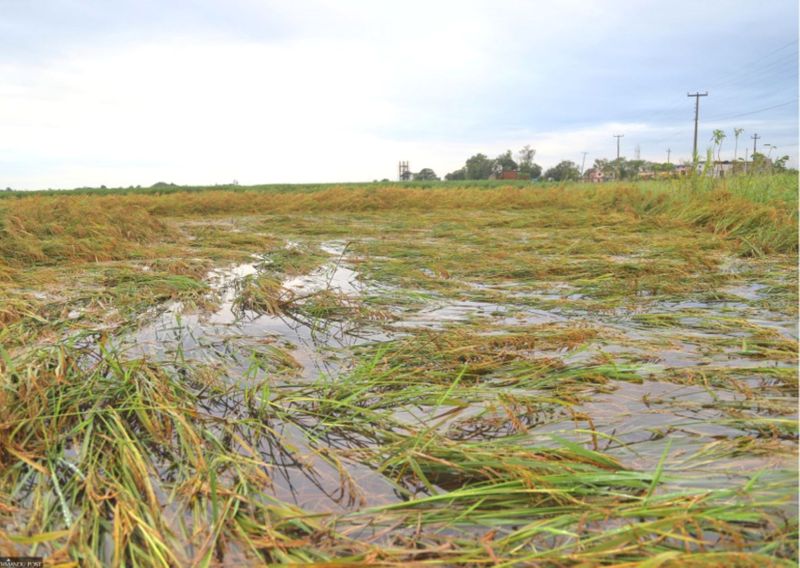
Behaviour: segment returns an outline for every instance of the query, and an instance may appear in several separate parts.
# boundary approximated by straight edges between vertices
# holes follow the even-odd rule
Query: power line
[[[771,76],[772,67],[782,64],[785,60],[793,58],[797,55],[796,51],[779,56],[779,58],[764,65],[757,66],[772,56],[798,43],[798,40],[793,40],[762,55],[752,59],[742,65],[738,65],[736,71],[728,74],[721,74],[706,80],[708,85],[716,91],[717,87],[726,86],[733,83],[750,82],[755,78],[765,74]],[[677,111],[684,108],[683,103],[676,103],[675,105],[647,113],[649,119],[674,116]],[[786,72],[782,69],[776,69],[776,76],[786,77]],[[762,78],[759,83],[763,84],[771,81]]]
[[[765,69],[762,71],[753,72],[739,79],[709,86],[716,92],[722,91],[727,92],[736,92],[744,90],[755,91],[760,92],[781,85],[790,85],[796,88],[796,82],[791,80],[797,77],[797,60],[790,65],[773,69]]]
[[[769,58],[771,56],[789,47],[798,43],[797,39],[772,50],[760,56],[756,57],[741,65],[737,65],[735,72],[721,75],[709,78],[708,81],[711,86],[718,87],[723,83],[735,78],[739,78],[750,73],[749,68],[754,66]],[[796,51],[793,51],[790,56],[796,55]]]
[[[658,145],[667,142],[676,141],[679,139],[683,139],[684,135],[683,131],[677,131],[677,130],[669,134],[660,138],[653,140],[648,139],[648,141],[654,144]]]
[[[716,90],[713,107],[718,111],[713,117],[720,118],[735,115],[769,109],[774,105],[781,105],[797,100],[797,89],[779,88],[766,91],[756,91],[748,89],[739,90],[718,96]],[[757,104],[765,103],[769,106],[752,108]]]
[[[797,44],[800,40],[796,39],[795,39],[773,50],[759,57],[763,58],[782,50],[793,45]]]
[[[776,71],[782,75],[785,75],[785,70],[781,68],[786,64],[793,63],[790,68],[796,68],[796,63],[797,53],[791,53],[767,64],[758,67],[752,70],[741,70],[722,81],[710,84],[716,89],[723,87],[738,85],[753,81],[762,77],[771,75]]]
[[[743,116],[747,116],[774,109],[783,107],[788,105],[797,103],[797,99],[767,107],[747,112],[728,115],[723,115],[712,117],[707,118],[707,120],[720,120],[732,118],[737,118]]]

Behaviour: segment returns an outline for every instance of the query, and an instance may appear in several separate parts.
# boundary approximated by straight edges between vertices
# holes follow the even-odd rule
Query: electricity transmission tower
[[[407,181],[411,179],[411,174],[408,161],[400,161],[398,165],[398,181]]]

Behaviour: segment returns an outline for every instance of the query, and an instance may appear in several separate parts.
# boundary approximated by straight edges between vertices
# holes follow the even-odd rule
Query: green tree
[[[518,162],[520,170],[527,169],[533,165],[533,161],[535,156],[536,150],[531,148],[530,145],[526,145],[519,151],[518,156]]]
[[[577,180],[580,176],[580,172],[577,166],[574,162],[566,160],[547,170],[544,175],[545,178],[557,181]]]
[[[542,174],[542,166],[535,163],[531,163],[529,167],[527,167],[525,171],[520,170],[524,176],[534,180],[540,178]]]
[[[744,131],[744,129],[742,128],[734,128],[735,143],[734,156],[734,161],[738,160],[737,159],[738,149],[738,140],[740,136]]]
[[[631,160],[624,162],[622,170],[623,174],[622,179],[636,179],[642,171],[652,170],[652,164],[644,160]]]
[[[621,156],[619,159],[612,160],[602,159],[595,159],[594,168],[600,171],[607,176],[612,176],[617,179],[636,179],[641,171],[649,170],[658,171],[653,163],[643,160],[628,160]]]
[[[765,173],[769,171],[769,161],[766,155],[762,153],[758,152],[754,152],[752,156],[752,160],[751,164],[750,173],[754,174],[759,173]]]
[[[773,163],[774,171],[778,172],[782,172],[787,171],[786,163],[787,163],[789,159],[789,155],[785,155],[780,158],[776,158]]]
[[[518,171],[518,165],[513,159],[511,150],[507,150],[505,153],[501,154],[495,159],[494,164],[494,168],[496,172],[511,171]]]
[[[720,161],[721,148],[723,140],[727,137],[724,131],[720,129],[713,130],[711,141],[712,140],[714,143],[714,145],[717,150],[717,161]]]
[[[542,173],[542,170],[541,166],[533,162],[535,156],[536,150],[531,148],[529,145],[525,145],[518,153],[518,162],[520,175],[529,179],[536,179],[540,177]]]
[[[479,153],[467,159],[465,167],[465,179],[475,180],[484,179],[488,179],[493,172],[494,161],[490,159],[485,155],[481,153]]]
[[[595,159],[593,168],[601,172],[605,175],[609,175],[615,173],[615,171],[611,163],[608,159],[599,159]]]
[[[423,181],[434,180],[438,181],[440,179],[431,168],[424,168],[413,175],[414,181]]]
[[[449,173],[444,176],[446,180],[466,180],[466,171],[463,167],[459,169]]]

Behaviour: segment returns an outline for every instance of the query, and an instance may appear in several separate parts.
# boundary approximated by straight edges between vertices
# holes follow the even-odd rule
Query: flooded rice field
[[[185,237],[186,256],[95,263],[59,274],[59,285],[15,288],[14,297],[39,315],[14,323],[20,342],[7,341],[5,372],[24,388],[25,408],[3,435],[15,440],[2,456],[12,491],[0,499],[6,550],[84,558],[86,564],[189,565],[256,565],[262,562],[431,562],[449,564],[630,565],[644,558],[715,566],[784,561],[796,556],[797,462],[797,277],[794,254],[744,258],[719,238],[681,227],[619,225],[546,226],[517,212],[468,215],[265,216],[210,223],[171,221]],[[57,444],[47,442],[47,432],[62,432]]]

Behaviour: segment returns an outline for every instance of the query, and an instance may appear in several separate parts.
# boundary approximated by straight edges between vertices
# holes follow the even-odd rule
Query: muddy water
[[[134,332],[118,337],[115,345],[131,357],[144,357],[162,362],[189,360],[221,367],[228,380],[237,382],[261,379],[268,376],[273,380],[307,383],[324,376],[335,377],[349,369],[353,346],[388,340],[389,336],[379,329],[348,321],[308,320],[290,314],[272,315],[237,309],[235,301],[241,284],[246,278],[257,276],[266,268],[261,258],[253,262],[211,271],[206,279],[220,299],[215,309],[186,314],[183,304],[175,303],[165,306],[160,313]],[[347,478],[342,477],[338,468],[309,445],[304,435],[294,425],[275,422],[276,439],[259,439],[258,447],[262,456],[273,466],[269,472],[274,497],[312,511],[345,511],[395,502],[400,499],[397,489],[387,478],[356,462],[345,462]],[[282,286],[297,297],[310,296],[323,290],[351,296],[363,293],[366,289],[358,274],[343,262],[344,246],[335,242],[322,245],[321,249],[331,256],[331,260],[309,274],[285,279]],[[235,413],[236,401],[221,402],[203,410],[230,419],[229,412]],[[254,357],[269,360],[275,349],[280,354],[272,366],[262,364],[254,369]]]
[[[663,458],[666,472],[682,472],[667,481],[664,491],[673,486],[714,487],[736,486],[759,471],[792,470],[797,464],[797,395],[770,390],[767,370],[796,368],[797,319],[771,309],[765,301],[769,286],[754,280],[722,288],[719,301],[691,298],[674,301],[643,297],[633,305],[596,312],[585,311],[581,301],[592,300],[565,283],[534,292],[513,284],[490,287],[465,283],[465,288],[476,291],[476,299],[489,290],[494,300],[490,302],[469,298],[435,302],[395,323],[394,328],[446,329],[482,323],[491,331],[540,324],[589,327],[598,330],[598,339],[575,350],[538,351],[534,355],[560,358],[568,367],[584,366],[595,360],[634,364],[642,382],[611,381],[587,403],[577,405],[530,430],[534,444],[557,445],[550,436],[573,439],[618,458],[626,467],[652,472]],[[484,428],[486,435],[514,434],[514,427],[497,425],[504,418],[479,405],[455,410],[452,420],[441,421],[441,430]],[[418,425],[434,423],[448,409],[419,407],[396,412],[398,420]],[[703,376],[736,371],[736,383],[681,384],[683,371]],[[758,393],[749,397],[737,390],[739,384]],[[766,343],[765,347],[755,350],[750,346]],[[507,301],[494,299],[501,294]]]
[[[682,370],[754,369],[752,377],[740,378],[758,388],[758,369],[796,366],[794,357],[747,353],[746,345],[756,332],[792,342],[797,339],[797,321],[761,305],[767,286],[754,281],[724,288],[725,299],[713,303],[690,298],[674,301],[640,298],[635,305],[592,313],[581,306],[588,298],[566,283],[535,292],[511,284],[498,287],[466,285],[464,295],[456,300],[428,293],[431,299],[420,308],[392,310],[396,320],[383,324],[267,315],[236,308],[235,301],[241,281],[266,269],[262,261],[211,271],[207,280],[221,297],[216,310],[184,314],[182,305],[172,305],[136,332],[121,339],[120,344],[132,353],[165,360],[179,357],[221,366],[232,381],[269,376],[275,381],[309,383],[323,376],[333,380],[350,369],[355,346],[386,341],[420,330],[439,331],[469,324],[490,333],[535,325],[588,326],[599,330],[598,338],[580,348],[538,352],[534,355],[558,357],[568,366],[582,366],[600,358],[635,365],[643,382],[611,381],[588,402],[574,406],[570,412],[545,416],[530,429],[532,444],[553,444],[552,434],[574,439],[616,457],[627,467],[651,471],[666,454],[666,471],[692,472],[679,483],[721,486],[737,483],[755,471],[790,467],[796,448],[796,437],[769,440],[769,419],[790,420],[798,418],[783,399],[777,410],[752,407],[743,394],[725,386],[675,384],[674,375]],[[343,511],[398,501],[402,495],[388,479],[356,461],[345,462],[347,477],[309,445],[304,434],[293,424],[276,424],[281,440],[259,448],[273,465],[274,496],[313,511]],[[364,281],[351,264],[346,243],[332,242],[320,246],[330,260],[309,274],[286,279],[282,286],[299,298],[327,291],[355,298],[392,292],[382,285]],[[394,419],[418,428],[435,421],[441,431],[475,428],[478,434],[485,406],[457,408],[398,407]],[[758,444],[773,450],[746,456],[723,452],[718,460],[711,453],[729,441]],[[273,348],[290,355],[289,363],[278,361],[253,373],[253,353],[268,357]],[[495,435],[515,434],[512,427],[499,427]],[[480,298],[488,291],[494,295],[491,302]],[[659,322],[640,316],[663,315]]]
[[[297,364],[291,373],[312,381],[321,375],[336,376],[348,362],[349,349],[356,345],[387,339],[379,329],[367,329],[353,322],[304,319],[290,314],[270,315],[236,308],[235,303],[239,285],[246,277],[259,275],[262,262],[252,262],[210,272],[207,279],[220,296],[219,307],[209,312],[185,313],[181,304],[175,303],[168,306],[153,320],[122,340],[121,346],[133,354],[168,360],[178,354],[188,359],[208,363],[223,363],[234,377],[243,375],[250,366],[252,353],[262,351],[264,346],[275,346],[286,351]],[[312,295],[324,289],[348,295],[355,295],[364,288],[358,283],[358,274],[337,260],[327,264],[307,275],[285,279],[283,287],[298,296]],[[329,245],[325,252],[333,253],[339,250]]]
[[[792,453],[793,444],[788,435],[784,445],[785,453],[773,451],[765,455],[744,460],[739,456],[723,457],[709,461],[697,459],[697,453],[721,440],[757,441],[760,437],[765,441],[771,438],[760,429],[762,418],[774,418],[747,412],[747,396],[733,391],[693,385],[682,385],[653,380],[646,380],[640,383],[625,381],[612,381],[613,392],[599,394],[589,402],[573,407],[577,414],[589,417],[580,427],[598,434],[587,433],[577,438],[589,444],[595,444],[633,469],[651,470],[663,456],[669,441],[668,466],[680,466],[706,475],[743,473],[763,468],[789,467],[796,459]],[[552,423],[537,430],[537,436],[555,432],[572,438],[576,422],[565,420],[559,423]],[[781,416],[786,419],[797,419],[796,412]],[[775,442],[771,448],[776,449],[781,445]],[[731,416],[741,416],[743,420],[735,420]]]

